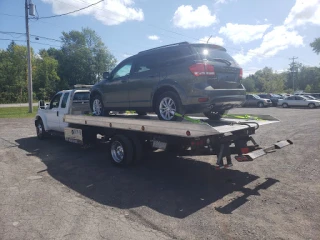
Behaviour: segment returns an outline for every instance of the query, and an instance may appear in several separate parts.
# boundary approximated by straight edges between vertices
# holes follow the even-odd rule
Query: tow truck
[[[178,114],[180,121],[171,122],[158,120],[156,115],[150,114],[139,116],[135,114],[117,114],[106,116],[95,116],[90,110],[89,99],[90,93],[89,86],[80,86],[71,90],[64,90],[57,93],[47,105],[44,101],[39,101],[35,122],[37,137],[42,140],[51,135],[62,135],[66,141],[87,146],[91,144],[99,142],[107,145],[108,158],[115,164],[119,166],[126,166],[141,163],[145,151],[164,150],[180,156],[203,155],[216,156],[217,161],[213,167],[217,170],[233,166],[231,155],[235,155],[235,159],[240,162],[250,161],[293,143],[289,140],[279,141],[270,146],[263,148],[259,146],[252,136],[260,126],[279,122],[279,120],[269,115],[226,115],[218,121],[211,121],[204,117],[191,117]]]

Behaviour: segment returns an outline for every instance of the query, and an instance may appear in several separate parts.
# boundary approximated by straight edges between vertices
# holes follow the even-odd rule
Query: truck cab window
[[[64,94],[61,104],[61,108],[66,108],[67,101],[69,96],[69,92],[68,92]]]
[[[59,93],[58,94],[57,93],[51,101],[50,104],[50,109],[54,108],[58,108],[59,106],[60,100],[62,95],[63,94]]]

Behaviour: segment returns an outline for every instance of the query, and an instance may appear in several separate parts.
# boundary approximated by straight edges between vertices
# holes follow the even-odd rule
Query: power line
[[[105,0],[100,0],[102,1],[99,1],[95,3],[89,5],[85,7],[81,8],[77,10],[72,11],[67,13],[56,15],[49,16],[45,17],[40,17],[37,19],[44,19],[58,17],[67,15],[83,10],[95,5]]]
[[[63,41],[51,38],[45,37],[38,35],[30,34],[30,36],[37,37],[53,41],[59,42],[63,42]],[[14,32],[0,31],[1,34],[7,34],[11,36],[12,36],[11,34],[21,35],[25,35],[25,33]]]

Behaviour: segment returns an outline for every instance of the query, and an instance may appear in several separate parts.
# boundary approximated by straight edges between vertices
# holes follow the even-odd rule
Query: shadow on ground
[[[259,195],[259,190],[268,188],[278,181],[270,178],[259,181],[265,181],[253,189],[245,188],[246,185],[258,179],[258,176],[232,169],[228,169],[217,171],[208,163],[188,158],[173,157],[164,152],[157,152],[148,154],[143,165],[126,169],[116,167],[109,161],[105,150],[106,146],[84,149],[79,146],[65,142],[59,138],[53,138],[41,141],[34,137],[17,139],[20,148],[28,152],[27,155],[36,155],[47,167],[47,172],[55,179],[84,196],[102,204],[123,209],[128,209],[142,206],[146,206],[168,216],[179,218],[184,218],[209,205],[235,191],[242,192],[241,196],[216,209],[222,213],[229,214],[242,205],[246,203],[248,197],[252,195]]]

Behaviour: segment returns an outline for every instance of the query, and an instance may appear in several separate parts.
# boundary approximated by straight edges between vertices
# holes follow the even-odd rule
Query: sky
[[[36,6],[39,19],[30,19],[31,46],[37,53],[40,49],[52,47],[59,48],[61,33],[88,27],[96,31],[111,53],[120,61],[143,50],[178,42],[208,42],[224,46],[229,54],[243,67],[245,77],[264,67],[270,67],[279,72],[287,70],[292,57],[298,57],[295,61],[310,66],[319,66],[320,56],[315,54],[309,45],[315,38],[320,37],[320,0],[187,0],[105,0],[89,8],[65,16],[49,18],[44,17],[66,13],[83,8],[100,0],[31,0]],[[6,49],[12,38],[19,44],[26,45],[26,35],[17,33],[25,33],[24,0],[0,0],[0,49]],[[16,32],[9,34],[4,32]],[[34,39],[38,36],[38,40]]]

